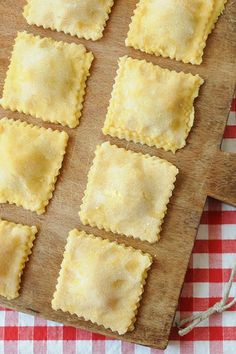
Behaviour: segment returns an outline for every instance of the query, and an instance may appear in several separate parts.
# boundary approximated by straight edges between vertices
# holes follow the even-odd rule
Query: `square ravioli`
[[[133,330],[137,311],[142,294],[147,272],[151,265],[152,259],[149,254],[145,254],[138,250],[103,239],[85,233],[74,229],[69,234],[62,264],[56,288],[52,302],[52,308],[55,310],[67,311],[92,322],[118,332],[120,335]]]
[[[25,32],[19,32],[15,41],[11,60],[4,86],[3,92],[3,96],[0,102],[4,109],[16,110],[50,122],[66,125],[72,128],[76,127],[79,123],[79,118],[81,114],[83,99],[85,91],[86,81],[89,74],[89,69],[94,56],[90,53],[86,53],[86,48],[82,45],[70,44],[62,42],[57,42],[49,38],[41,38]]]
[[[63,159],[68,138],[67,133],[49,129],[42,128],[19,121],[15,121],[11,119],[4,118],[0,120],[0,203],[6,203],[15,204],[29,210],[42,214],[51,198]]]
[[[103,35],[103,31],[110,12],[114,2],[114,0],[45,0],[27,0],[27,5],[25,6],[23,14],[27,21],[30,25],[34,24],[38,26],[42,26],[45,28],[49,28],[53,30],[62,31],[81,38],[96,40],[101,38]]]
[[[201,64],[204,49],[206,45],[206,41],[208,36],[214,27],[214,25],[222,11],[227,0],[158,0],[140,0],[134,12],[126,41],[126,45],[139,49],[147,53],[154,54],[158,56],[169,57],[172,59],[181,60],[185,63],[197,64]]]
[[[178,170],[175,166],[165,160],[159,158],[132,152],[106,142],[97,147],[94,160],[88,176],[88,182],[87,186],[79,214],[83,224],[87,224],[116,233],[141,239],[152,243],[158,240],[161,229],[161,225],[167,210],[167,205],[174,189],[174,184]]]
[[[162,147],[173,152],[183,147],[186,143],[186,139],[194,121],[194,112],[193,101],[198,95],[199,88],[203,81],[198,75],[186,74],[182,72],[178,73],[174,71],[170,71],[142,60],[133,59],[126,56],[119,59],[119,68],[113,89],[112,96],[107,115],[103,129],[103,133],[116,137],[123,138],[151,146],[155,145],[158,148]]]
[[[17,224],[0,219],[0,289],[0,295],[5,297],[9,300],[13,299],[19,296],[19,292],[22,273],[31,251],[37,230],[36,226],[29,226]]]

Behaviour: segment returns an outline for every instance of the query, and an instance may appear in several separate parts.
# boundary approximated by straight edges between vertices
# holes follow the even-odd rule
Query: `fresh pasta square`
[[[25,32],[19,32],[16,39],[10,64],[4,86],[3,92],[3,96],[0,102],[4,109],[26,113],[49,122],[58,123],[74,128],[79,124],[85,90],[86,82],[93,57],[91,53],[87,53],[84,46],[55,41],[49,38],[41,38]]]
[[[74,0],[70,1],[64,0],[27,0],[27,5],[25,6],[23,14],[29,24],[33,24],[54,30],[61,31],[77,36],[81,38],[96,40],[102,38],[105,25],[114,2],[114,0]]]
[[[203,53],[208,35],[210,34],[218,17],[223,10],[227,0],[191,0],[140,0],[134,13],[126,41],[126,45],[134,47],[148,53],[183,61],[184,63],[201,64]]]
[[[119,66],[105,122],[103,129],[103,133],[116,137],[123,138],[151,146],[153,146],[174,152],[179,149],[185,146],[187,137],[194,121],[194,108],[193,104],[194,100],[198,95],[199,88],[203,81],[198,75],[186,74],[182,72],[178,73],[174,71],[170,71],[142,60],[133,59],[126,56],[119,59]]]
[[[42,128],[28,124],[24,122],[4,118],[0,120],[0,203],[10,203],[41,214],[45,211],[45,209],[51,198],[63,159],[68,138],[67,133],[49,129]]]
[[[175,166],[165,160],[159,158],[132,152],[115,146],[107,142],[97,147],[94,160],[88,176],[88,182],[87,186],[79,214],[83,224],[87,224],[116,233],[141,239],[152,243],[158,240],[161,229],[161,225],[167,210],[167,205],[174,189],[174,184],[178,170]]]
[[[0,219],[0,289],[0,295],[5,297],[10,300],[15,298],[19,296],[19,292],[22,273],[31,251],[37,230],[36,226],[29,226],[17,224]]]
[[[68,238],[63,260],[56,288],[52,302],[52,308],[55,310],[67,311],[92,322],[123,334],[134,329],[134,323],[136,318],[136,314],[142,294],[147,272],[151,265],[152,259],[149,254],[145,254],[138,250],[105,240],[75,229],[70,232]]]

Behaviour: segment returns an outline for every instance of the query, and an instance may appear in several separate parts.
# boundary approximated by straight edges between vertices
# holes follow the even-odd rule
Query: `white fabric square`
[[[192,268],[209,268],[209,254],[205,253],[194,253],[192,256],[193,260],[193,264]]]

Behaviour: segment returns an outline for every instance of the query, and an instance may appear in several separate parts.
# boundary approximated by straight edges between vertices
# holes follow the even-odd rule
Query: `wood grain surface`
[[[34,26],[28,26],[22,15],[23,0],[0,0],[0,93],[2,89],[15,36],[18,30],[25,30],[37,34],[68,42],[82,43],[95,54],[88,85],[80,126],[75,129],[64,128],[59,125],[45,123],[38,119],[22,114],[1,110],[0,117],[6,116],[10,118],[19,119],[41,126],[67,130],[70,137],[67,152],[54,195],[45,213],[41,216],[13,205],[0,205],[0,217],[8,220],[37,226],[40,230],[34,245],[33,253],[24,271],[20,297],[12,302],[0,297],[0,305],[28,313],[42,316],[48,319],[133,342],[158,348],[166,348],[172,323],[195,238],[200,218],[207,195],[218,198],[236,206],[236,156],[219,150],[233,94],[235,82],[235,58],[236,54],[235,25],[236,6],[234,0],[229,0],[224,13],[219,20],[214,31],[208,39],[202,66],[195,66],[142,53],[124,45],[130,19],[136,4],[136,0],[116,0],[102,40],[95,42],[80,39]],[[121,336],[84,320],[60,311],[56,312],[51,309],[50,302],[54,291],[68,232],[75,227],[111,240],[115,240],[150,253],[154,258],[137,318],[134,331]],[[106,140],[131,150],[161,157],[175,164],[180,170],[165,220],[160,241],[154,245],[82,225],[78,216],[78,211],[86,185],[87,175],[93,158],[96,145]],[[145,59],[166,68],[185,72],[198,73],[206,80],[200,91],[200,96],[195,102],[196,113],[194,126],[189,136],[187,146],[175,154],[162,150],[103,136],[101,129],[103,125],[117,68],[117,58],[126,54],[134,58]]]

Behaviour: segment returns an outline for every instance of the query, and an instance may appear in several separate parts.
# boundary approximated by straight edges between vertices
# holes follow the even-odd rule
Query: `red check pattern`
[[[176,327],[172,329],[170,344],[165,352],[132,344],[106,338],[100,335],[87,332],[5,309],[0,308],[0,354],[114,354],[219,354],[236,354],[236,305],[221,314],[214,315],[184,337],[179,338]],[[202,217],[197,237],[185,281],[176,316],[182,318],[190,315],[194,312],[203,311],[221,299],[224,285],[228,280],[232,266],[236,259],[236,208],[231,207],[212,199],[208,199]],[[236,152],[236,99],[234,99],[232,105],[221,149],[232,152]],[[236,296],[236,278],[231,291]]]

